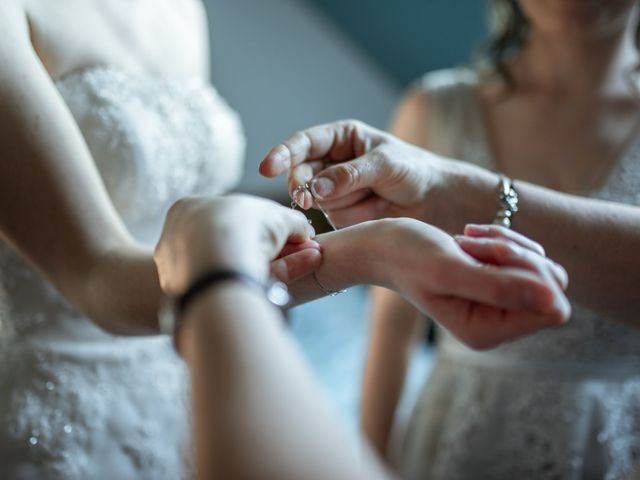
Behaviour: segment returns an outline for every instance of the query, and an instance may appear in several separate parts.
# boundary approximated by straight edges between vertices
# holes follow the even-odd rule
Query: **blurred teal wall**
[[[486,38],[486,10],[487,0],[307,0],[326,15],[350,38],[403,86],[430,70],[462,64],[470,60],[475,48]]]

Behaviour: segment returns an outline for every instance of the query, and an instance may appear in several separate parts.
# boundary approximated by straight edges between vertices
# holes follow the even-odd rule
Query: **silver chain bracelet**
[[[518,212],[518,206],[519,198],[518,193],[515,188],[512,179],[506,176],[501,174],[498,193],[498,205],[499,207],[493,222],[494,224],[503,226],[507,228],[511,228],[512,222],[516,212]]]
[[[330,226],[335,231],[339,230],[331,221],[328,214],[320,204],[309,184],[306,183],[295,188],[292,195],[291,209],[295,209],[299,206],[297,201],[300,195],[304,193],[309,192],[313,199],[314,203],[322,213]],[[336,296],[346,292],[344,289],[338,290],[332,290],[324,286],[319,280],[315,271],[314,270],[312,276],[316,284],[325,295],[330,296]],[[309,223],[312,223],[309,218]]]

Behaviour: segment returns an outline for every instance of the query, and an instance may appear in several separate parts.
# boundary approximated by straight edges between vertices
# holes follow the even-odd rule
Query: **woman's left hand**
[[[546,257],[540,245],[513,231],[493,225],[483,226],[469,225],[465,230],[466,235],[454,239],[441,230],[416,220],[402,218],[363,223],[335,234],[358,235],[357,241],[364,251],[357,264],[369,265],[367,274],[375,284],[395,290],[426,314],[433,318],[469,347],[476,349],[487,349],[542,329],[561,325],[569,319],[571,307],[564,293],[568,283],[567,273],[563,268]]]
[[[214,268],[237,270],[250,275],[259,280],[265,280],[270,273],[286,283],[309,274],[319,267],[321,260],[320,246],[313,240],[315,233],[303,214],[284,207],[272,201],[244,195],[233,195],[216,198],[189,198],[178,201],[169,210],[162,234],[154,254],[162,289],[169,295],[182,294],[200,275]]]

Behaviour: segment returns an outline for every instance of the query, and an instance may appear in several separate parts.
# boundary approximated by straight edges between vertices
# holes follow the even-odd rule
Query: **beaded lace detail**
[[[188,476],[185,460],[188,456],[187,373],[181,361],[175,356],[167,338],[117,338],[105,333],[72,308],[47,281],[6,244],[0,243],[0,446],[0,478],[84,479],[89,478],[174,479]],[[195,194],[219,194],[234,186],[241,174],[245,142],[239,118],[210,86],[198,80],[178,80],[130,76],[102,66],[66,76],[56,84],[83,135],[116,208],[137,240],[151,244],[156,242],[167,208],[179,197]]]

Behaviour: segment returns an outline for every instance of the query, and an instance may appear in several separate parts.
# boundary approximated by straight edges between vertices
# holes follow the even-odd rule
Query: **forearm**
[[[239,285],[230,284],[215,289],[195,303],[187,312],[181,339],[181,349],[192,371],[196,442],[197,470],[200,478],[268,479],[314,479],[323,480],[388,478],[377,462],[367,454],[360,458],[348,435],[338,425],[293,343],[283,332],[280,313],[263,299],[259,291]]]
[[[331,291],[337,291],[361,284],[371,284],[375,285],[384,283],[384,277],[379,274],[379,266],[384,264],[385,258],[378,252],[374,243],[361,238],[360,233],[366,225],[361,224],[334,232],[318,235],[315,239],[320,245],[323,258],[322,264],[315,274],[302,278],[289,286],[292,299],[292,307],[326,296],[326,292],[319,286],[318,281],[325,288]],[[346,236],[352,237],[347,241]]]
[[[418,310],[401,297],[386,289],[374,288],[372,293],[373,301],[373,313],[369,347],[364,378],[362,397],[361,428],[363,433],[383,456],[387,449],[396,409],[402,393],[414,338],[421,323]]]
[[[18,2],[0,2],[0,29],[3,33],[0,50],[0,143],[3,149],[0,167],[0,235],[26,260],[43,274],[72,304],[90,317],[99,325],[108,330],[146,333],[154,326],[159,296],[158,282],[149,252],[141,253],[134,247],[124,224],[110,198],[82,134],[32,45],[27,17]]]
[[[93,261],[85,279],[80,278],[80,285],[75,285],[69,293],[74,303],[100,327],[112,333],[126,335],[150,335],[158,332],[158,309],[161,302],[161,290],[159,284],[157,270],[150,250],[140,246],[130,245],[96,257]]]
[[[564,194],[525,182],[515,181],[520,198],[519,210],[514,219],[513,228],[543,245],[548,255],[567,269],[570,278],[569,293],[571,298],[605,316],[640,327],[636,312],[640,306],[640,298],[637,294],[640,276],[640,208]],[[491,223],[497,208],[497,176],[485,170],[472,167],[472,174],[461,180],[456,190],[465,193],[451,198],[451,209],[446,212],[450,221],[441,218],[440,225],[458,234],[466,222],[481,223]]]

